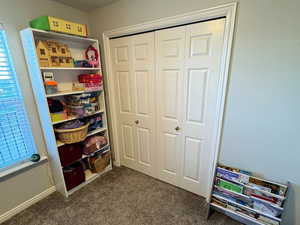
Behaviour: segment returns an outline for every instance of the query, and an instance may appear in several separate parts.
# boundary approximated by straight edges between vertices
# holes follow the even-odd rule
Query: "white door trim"
[[[222,17],[226,17],[226,21],[224,35],[224,43],[221,62],[220,77],[220,83],[219,87],[220,93],[218,94],[217,107],[217,114],[218,120],[216,129],[215,140],[213,141],[215,150],[212,154],[213,161],[210,166],[210,182],[209,189],[207,192],[206,200],[209,201],[211,189],[211,186],[218,158],[223,124],[223,118],[229,70],[234,29],[237,4],[237,2],[230,3],[207,9],[195,11],[171,17],[168,17],[140,24],[120,28],[104,32],[103,35],[105,62],[105,67],[108,85],[107,85],[110,108],[109,110],[112,128],[112,134],[113,148],[115,155],[115,164],[119,166],[121,165],[120,158],[120,151],[117,128],[118,120],[116,112],[117,107],[116,106],[114,84],[114,79],[112,71],[112,67],[109,38],[115,37],[143,32],[180,25],[182,25],[199,21],[204,20]]]

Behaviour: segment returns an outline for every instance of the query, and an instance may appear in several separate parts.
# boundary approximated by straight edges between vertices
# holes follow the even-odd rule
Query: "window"
[[[28,160],[32,154],[37,153],[28,119],[26,113],[21,92],[18,83],[7,43],[6,35],[0,23],[0,147],[0,170],[18,163]]]

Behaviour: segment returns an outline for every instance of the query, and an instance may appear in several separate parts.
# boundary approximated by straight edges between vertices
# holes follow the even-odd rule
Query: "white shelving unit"
[[[56,139],[53,127],[58,124],[77,119],[77,117],[70,117],[64,120],[52,122],[47,101],[48,98],[55,98],[67,95],[86,93],[85,91],[72,91],[71,87],[73,82],[77,80],[77,76],[82,73],[101,73],[101,68],[86,68],[70,67],[66,68],[58,67],[39,67],[39,60],[36,53],[36,42],[39,40],[50,40],[65,44],[69,46],[73,58],[80,60],[84,59],[84,51],[89,45],[93,45],[99,52],[99,45],[98,40],[58,33],[28,28],[20,32],[25,55],[37,106],[44,135],[47,146],[48,154],[50,158],[49,162],[51,163],[52,172],[55,182],[56,189],[63,195],[67,197],[73,193],[112,169],[112,162],[102,173],[92,173],[89,171],[85,171],[86,178],[84,183],[81,184],[72,189],[67,191],[64,179],[63,170],[58,152],[58,148],[65,144]],[[89,132],[87,136],[105,132],[108,141],[108,145],[98,151],[105,149],[103,153],[110,151],[110,145],[109,141],[105,103],[105,93],[103,89],[100,89],[99,102],[100,110],[94,113],[93,115],[101,113],[103,120],[103,127],[90,132]],[[45,71],[51,71],[54,73],[55,79],[59,84],[64,85],[64,90],[68,86],[70,91],[64,91],[53,94],[46,94],[43,81],[42,74]],[[89,157],[91,155],[83,155],[82,159]]]

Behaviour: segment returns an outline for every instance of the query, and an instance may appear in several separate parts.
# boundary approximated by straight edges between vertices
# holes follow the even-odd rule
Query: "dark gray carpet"
[[[60,194],[55,193],[22,212],[1,225],[197,225],[236,225],[240,224],[218,213],[214,213],[208,222],[205,218],[205,200],[198,196],[147,176],[129,169],[123,167],[119,168],[115,168],[110,172],[75,193],[66,201]]]

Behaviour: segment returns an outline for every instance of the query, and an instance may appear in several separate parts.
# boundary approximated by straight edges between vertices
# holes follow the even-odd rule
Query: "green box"
[[[42,16],[40,17],[39,17],[31,21],[30,22],[30,27],[37,29],[43,30],[50,31],[50,27],[49,18],[48,16]]]
[[[225,189],[238,193],[243,193],[243,187],[239,185],[223,180],[219,179],[221,180],[218,180],[218,186]]]

